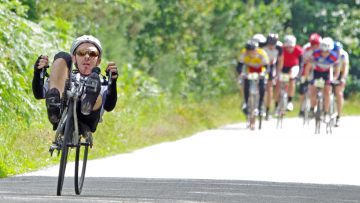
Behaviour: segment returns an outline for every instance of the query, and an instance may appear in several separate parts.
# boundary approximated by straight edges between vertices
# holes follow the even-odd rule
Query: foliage
[[[324,36],[328,36],[343,43],[344,45],[344,49],[349,52],[351,69],[350,67],[350,75],[353,77],[348,81],[350,82],[346,91],[359,92],[360,88],[357,81],[360,77],[360,33],[360,29],[358,29],[360,25],[360,3],[357,1],[333,1],[319,0],[315,1],[309,0],[294,0],[291,9],[292,13],[292,17],[287,26],[292,28],[293,32],[298,38],[300,43],[305,44],[309,35],[313,32],[317,32]],[[351,83],[355,82],[355,84]]]
[[[233,86],[231,63],[234,57],[234,52],[242,47],[246,39],[250,38],[255,32],[267,33],[271,31],[281,32],[281,25],[289,16],[286,11],[288,5],[276,1],[266,6],[263,4],[257,5],[228,0],[226,1],[193,1],[189,0],[181,1],[175,1],[157,0],[158,8],[154,15],[154,19],[144,27],[137,37],[137,43],[139,48],[136,51],[137,61],[139,61],[139,67],[157,78],[162,86],[167,89],[176,94],[191,97],[191,95],[201,98],[205,96],[218,95],[234,90]]]
[[[43,29],[38,25],[19,16],[26,16],[27,7],[23,6],[17,1],[3,1],[0,4],[0,49],[2,53],[0,57],[0,177],[4,173],[12,173],[18,169],[20,163],[26,166],[36,164],[36,149],[34,150],[34,146],[22,146],[26,143],[20,143],[23,138],[28,143],[28,128],[33,127],[36,121],[42,120],[41,116],[44,110],[35,100],[32,95],[31,86],[31,81],[33,70],[32,66],[39,54],[48,53],[48,49],[61,48],[67,40],[68,36],[62,36],[63,41],[58,40],[62,34],[55,29],[51,29],[51,33]],[[33,134],[33,141],[43,137]],[[29,156],[34,160],[25,161]]]

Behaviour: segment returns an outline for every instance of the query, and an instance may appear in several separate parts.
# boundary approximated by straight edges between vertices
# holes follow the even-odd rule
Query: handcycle
[[[262,121],[263,113],[260,108],[258,110],[260,97],[258,86],[259,84],[260,77],[265,77],[257,73],[249,73],[246,75],[246,79],[249,80],[249,95],[248,104],[247,121],[247,125],[251,130],[255,130],[255,125],[256,117],[260,118],[259,119],[259,127],[257,128],[261,129],[262,127]]]
[[[93,143],[91,132],[87,134],[84,133],[86,129],[86,124],[81,123],[78,121],[77,114],[78,102],[80,98],[85,91],[85,88],[97,88],[96,84],[85,85],[87,78],[82,76],[76,71],[71,71],[69,74],[69,79],[67,80],[62,104],[64,110],[62,112],[60,121],[56,129],[55,140],[49,150],[51,156],[56,149],[58,151],[58,155],[61,153],[57,186],[57,195],[60,196],[62,191],[65,176],[65,172],[69,153],[71,149],[75,148],[75,169],[74,180],[75,192],[78,196],[81,193],[84,183],[89,147],[91,148]],[[107,82],[105,76],[103,84],[111,84],[111,73],[106,73],[110,75]],[[100,73],[100,69],[97,67],[98,73]],[[79,163],[81,159],[82,163]]]
[[[290,74],[286,73],[280,73],[279,78],[280,85],[280,89],[279,102],[276,110],[277,122],[277,128],[282,128],[283,119],[285,115],[287,110],[288,94],[288,87],[290,79]]]

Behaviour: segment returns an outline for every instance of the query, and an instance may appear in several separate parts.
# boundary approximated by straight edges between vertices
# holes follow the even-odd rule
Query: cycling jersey
[[[246,73],[251,73],[255,72],[258,73],[262,73],[266,71],[266,66],[269,62],[269,60],[267,55],[265,51],[261,48],[257,48],[254,56],[250,55],[246,50],[245,48],[241,51],[238,61],[239,59],[239,62],[247,66],[246,71]]]
[[[300,58],[303,54],[303,49],[298,45],[297,45],[293,48],[295,49],[291,52],[289,52],[284,46],[283,48],[284,62],[283,67],[286,68],[290,68],[297,65],[300,65]]]
[[[283,48],[277,45],[272,49],[270,49],[269,46],[267,46],[263,47],[263,50],[267,53],[269,60],[269,64],[271,65],[276,64],[278,57],[282,55],[283,50],[281,49]]]
[[[315,50],[312,56],[313,61],[314,65],[314,71],[323,72],[328,72],[332,66],[334,66],[337,61],[338,57],[336,52],[334,51],[330,51],[330,54],[326,57],[325,58],[321,55],[322,51],[320,50]]]
[[[303,47],[303,58],[301,66],[301,75],[304,76],[305,74],[305,68],[308,63],[311,62],[312,56],[313,52],[314,54],[314,49],[312,48],[310,43],[306,43]]]
[[[345,69],[349,67],[349,56],[347,52],[343,49],[340,49],[339,52],[337,64],[339,68],[340,66],[340,71],[341,73],[345,71]]]

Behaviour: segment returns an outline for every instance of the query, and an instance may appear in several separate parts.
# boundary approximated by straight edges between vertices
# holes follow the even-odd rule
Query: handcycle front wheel
[[[67,144],[71,142],[70,141],[72,136],[71,135],[73,131],[74,128],[72,118],[72,111],[67,111],[68,114],[65,126],[63,142],[62,143],[61,151],[61,156],[59,168],[58,182],[57,185],[57,196],[61,196],[64,180],[66,167],[67,163],[68,155],[70,146]]]
[[[74,178],[75,182],[75,191],[77,195],[80,195],[84,183],[86,168],[87,164],[88,152],[89,144],[87,143],[78,143],[80,144],[76,147],[75,166],[75,174]],[[82,163],[80,163],[80,158],[82,159]],[[83,150],[83,151],[81,150],[82,148]]]

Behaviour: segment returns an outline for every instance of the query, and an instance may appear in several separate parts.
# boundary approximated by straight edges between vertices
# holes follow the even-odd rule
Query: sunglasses
[[[99,55],[100,54],[96,51],[90,50],[78,50],[76,53],[76,55],[81,56],[89,55],[89,57],[98,57]]]

